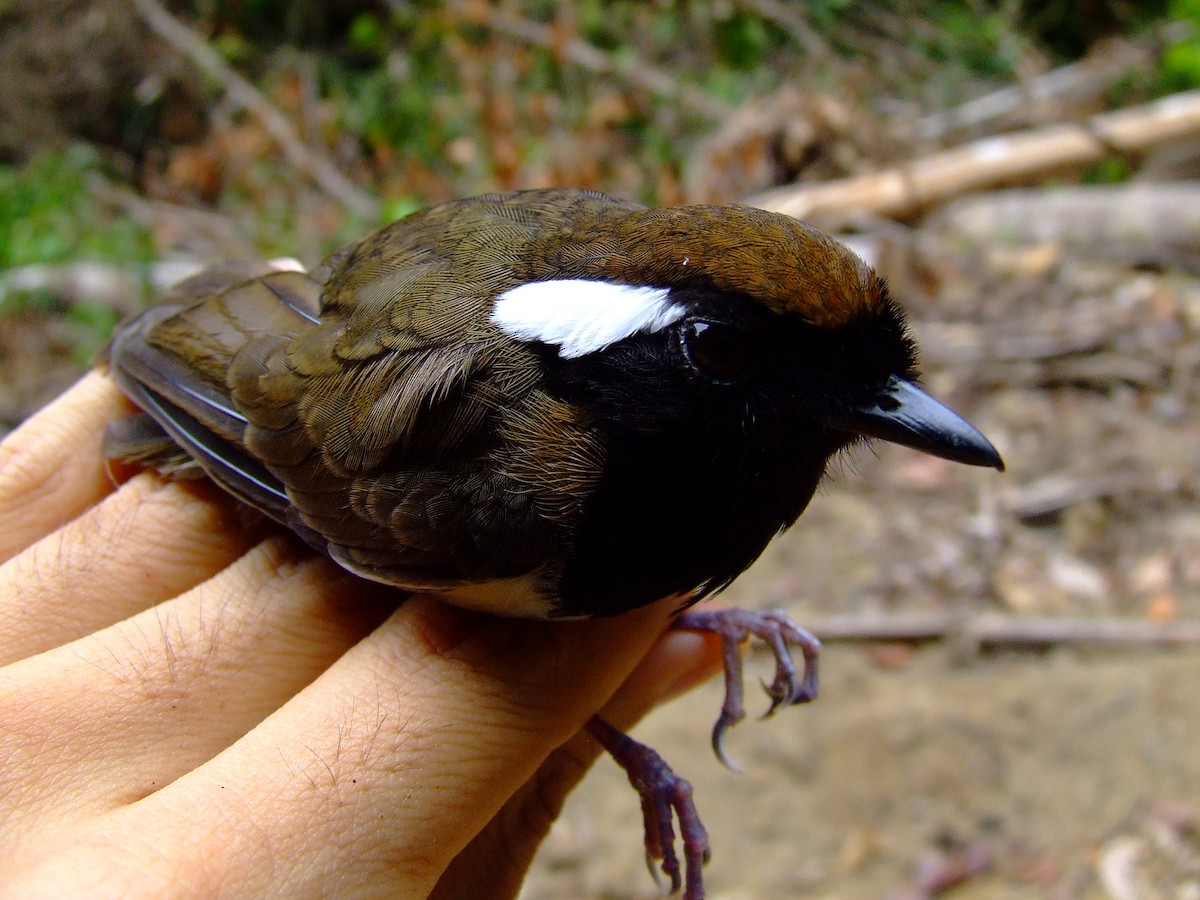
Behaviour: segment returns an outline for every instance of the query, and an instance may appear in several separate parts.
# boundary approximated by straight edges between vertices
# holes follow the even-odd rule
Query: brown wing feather
[[[640,207],[578,191],[487,196],[431,209],[395,223],[334,255],[310,275],[292,272],[268,274],[242,266],[206,274],[173,290],[169,304],[124,327],[112,345],[111,366],[122,385],[209,474],[236,495],[269,513],[361,575],[414,588],[443,588],[532,574],[554,583],[558,573],[544,568],[570,538],[582,499],[589,493],[603,454],[601,437],[537,390],[537,366],[527,349],[511,345],[486,315],[494,296],[514,285],[552,274],[555,260],[530,260],[529,244],[548,230],[569,233],[579,218],[624,214]]]
[[[245,280],[247,273],[262,272],[264,266],[241,262],[203,273],[179,284],[169,293],[167,302],[144,313],[120,329],[106,352],[109,368],[122,388],[207,474],[232,493],[280,521],[286,521],[287,499],[282,487],[265,466],[241,447],[247,421],[225,388],[225,375],[247,332],[292,331],[314,321],[320,285],[297,272],[272,272],[257,279]],[[153,432],[142,428],[140,440],[129,439],[134,432],[125,427],[106,442],[108,452],[130,461],[150,460],[164,470],[178,467],[177,460],[155,447]]]

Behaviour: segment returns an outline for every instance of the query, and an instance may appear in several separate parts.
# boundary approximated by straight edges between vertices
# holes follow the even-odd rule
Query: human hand
[[[171,482],[143,472],[114,488],[98,449],[105,423],[129,410],[110,380],[94,372],[7,438],[0,450],[0,881],[12,895],[331,894],[417,896],[512,896],[567,791],[589,767],[599,748],[579,730],[597,710],[619,727],[628,726],[657,702],[706,678],[720,667],[719,647],[701,635],[665,631],[673,604],[664,602],[611,619],[556,623],[498,620],[416,596],[397,606],[397,593],[351,576],[286,536],[253,522],[207,482]]]

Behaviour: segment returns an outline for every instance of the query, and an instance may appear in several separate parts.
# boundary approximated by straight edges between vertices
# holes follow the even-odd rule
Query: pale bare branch
[[[1043,177],[1056,172],[1084,167],[1114,156],[1139,154],[1167,142],[1200,135],[1200,91],[1188,91],[1135,107],[1095,115],[1079,123],[1057,125],[983,139],[915,159],[884,170],[822,183],[792,185],[758,195],[749,201],[753,205],[834,227],[865,213],[904,217],[971,191]]]

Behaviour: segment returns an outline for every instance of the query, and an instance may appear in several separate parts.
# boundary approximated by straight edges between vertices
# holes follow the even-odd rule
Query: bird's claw
[[[760,718],[765,720],[772,717],[781,706],[791,704],[794,688],[792,684],[778,676],[769,684],[760,678],[760,683],[764,691],[771,700],[770,706]]]
[[[665,876],[673,894],[683,888],[683,900],[703,900],[702,868],[710,857],[707,833],[694,806],[691,784],[674,773],[666,762],[652,749],[635,741],[599,717],[592,717],[586,728],[626,772],[640,799],[644,824],[647,865],[660,889]],[[753,635],[768,645],[775,658],[774,680],[762,686],[772,703],[763,718],[771,716],[782,706],[808,702],[817,696],[819,640],[792,622],[781,609],[763,612],[731,609],[683,613],[673,627],[716,634],[721,637],[725,668],[726,696],[712,734],[712,747],[718,759],[731,770],[740,771],[724,751],[724,734],[745,717],[741,643]],[[802,672],[798,672],[790,652],[793,647],[799,648],[804,661]],[[683,860],[675,849],[675,823],[677,819]]]
[[[782,609],[760,612],[738,609],[724,609],[711,611],[691,611],[681,614],[674,623],[675,628],[717,634],[722,640],[726,690],[721,712],[714,726],[712,744],[715,755],[722,764],[734,771],[740,771],[724,750],[724,737],[729,728],[744,719],[744,677],[740,645],[751,636],[759,638],[767,645],[775,659],[775,675],[770,685],[763,683],[763,689],[772,702],[762,718],[768,718],[783,706],[809,702],[817,696],[819,685],[818,661],[820,644],[816,637],[793,622]],[[803,659],[803,671],[798,672],[791,654],[791,647],[799,648]]]
[[[724,707],[717,719],[713,729],[711,741],[713,752],[722,765],[736,773],[741,773],[742,769],[731,760],[724,747],[724,738],[729,728],[736,723],[730,720]]]
[[[710,857],[707,832],[696,811],[690,783],[676,774],[657,752],[629,737],[599,717],[592,717],[586,728],[613,757],[625,772],[640,798],[644,823],[647,864],[657,885],[661,888],[661,873],[669,879],[672,895],[683,887],[683,900],[701,900],[704,896],[702,869]],[[674,819],[678,821],[684,859],[682,868],[675,847]]]

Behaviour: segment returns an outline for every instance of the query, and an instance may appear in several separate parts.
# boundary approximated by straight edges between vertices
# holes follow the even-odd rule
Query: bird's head
[[[846,246],[792,218],[752,208],[685,206],[655,209],[616,209],[601,217],[542,235],[532,254],[539,262],[533,279],[506,291],[495,301],[491,320],[511,337],[545,348],[548,369],[564,391],[588,406],[602,420],[639,434],[671,430],[723,444],[744,443],[776,455],[794,454],[797,464],[822,467],[831,455],[862,437],[882,438],[958,462],[1004,468],[997,451],[973,426],[915,386],[916,351],[900,308],[889,296],[884,281]]]

